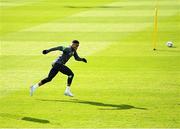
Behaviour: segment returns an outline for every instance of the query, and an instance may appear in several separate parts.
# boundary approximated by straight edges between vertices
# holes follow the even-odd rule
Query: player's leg
[[[55,77],[59,70],[59,66],[60,68],[59,64],[55,64],[50,71],[48,75],[49,76],[45,78],[38,83],[32,86],[31,85],[30,92],[31,97],[36,89],[37,88],[43,85],[48,82],[49,82]]]
[[[60,70],[59,71],[64,74],[68,76],[67,82],[67,86],[64,94],[68,96],[74,97],[73,96],[73,95],[70,90],[70,88],[74,75],[74,74],[71,69],[64,65],[61,65]]]
[[[57,69],[53,67],[50,71],[48,75],[48,77],[47,77],[42,80],[41,81],[39,84],[39,86],[41,86],[48,82],[49,82],[55,77],[58,72],[58,69]]]

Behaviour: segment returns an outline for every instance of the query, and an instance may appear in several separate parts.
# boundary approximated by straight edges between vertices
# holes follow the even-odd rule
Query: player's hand
[[[86,63],[87,63],[87,60],[84,58],[82,58],[82,61]]]
[[[43,54],[47,54],[48,52],[48,50],[43,50],[42,52]]]

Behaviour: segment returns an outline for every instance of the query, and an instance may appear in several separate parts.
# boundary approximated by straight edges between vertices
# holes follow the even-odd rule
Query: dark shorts
[[[53,71],[57,71],[58,72],[59,71],[64,74],[69,76],[73,74],[73,73],[70,68],[69,68],[63,64],[55,63],[52,67]]]
[[[68,80],[67,83],[70,87],[73,77],[74,77],[74,73],[72,72],[70,68],[69,68],[63,64],[61,64],[55,63],[52,67],[48,75],[48,77],[44,78],[46,79],[41,80],[41,84],[44,84],[51,81],[56,75],[59,71],[60,72],[68,76]]]

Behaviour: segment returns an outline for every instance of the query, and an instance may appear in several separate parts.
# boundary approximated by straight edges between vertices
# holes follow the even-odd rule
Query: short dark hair
[[[79,44],[79,41],[77,40],[73,40],[72,43]]]

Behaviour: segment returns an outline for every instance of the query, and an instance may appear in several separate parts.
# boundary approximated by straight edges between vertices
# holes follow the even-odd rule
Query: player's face
[[[72,43],[72,47],[76,50],[78,49],[79,45],[80,44]]]

